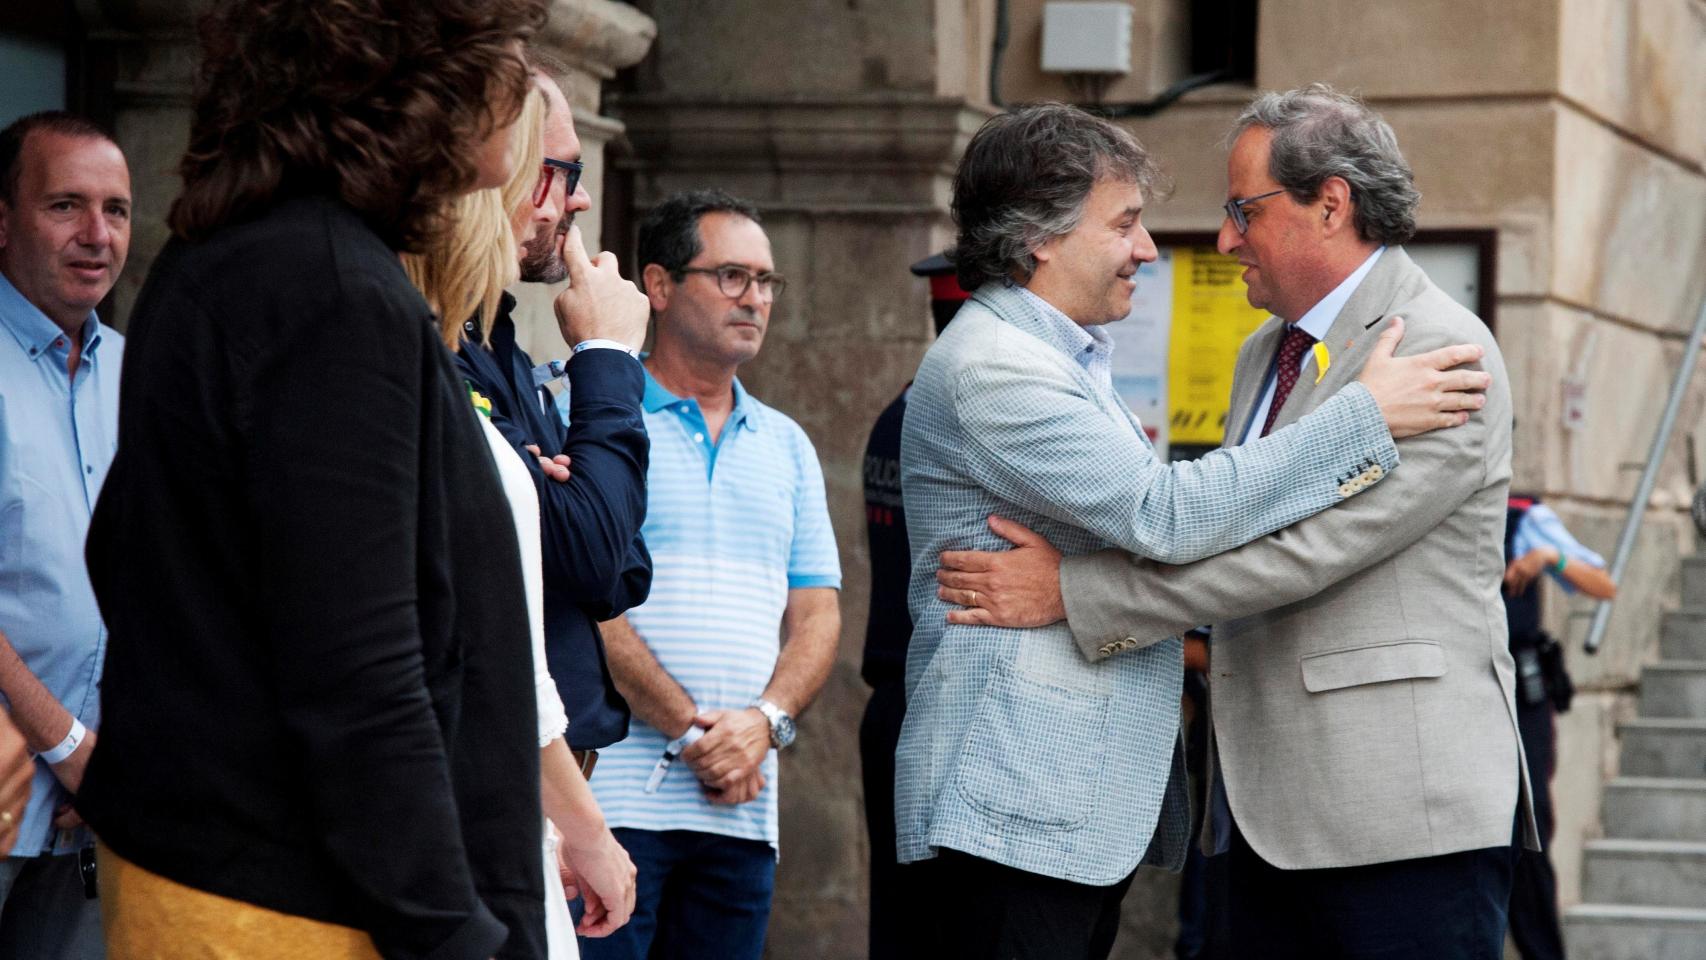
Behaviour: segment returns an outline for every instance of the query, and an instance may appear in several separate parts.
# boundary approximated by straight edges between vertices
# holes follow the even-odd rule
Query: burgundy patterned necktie
[[[1276,387],[1261,434],[1265,438],[1272,430],[1277,416],[1300,376],[1303,355],[1315,342],[1315,337],[1295,325],[1288,325],[1276,359]]]

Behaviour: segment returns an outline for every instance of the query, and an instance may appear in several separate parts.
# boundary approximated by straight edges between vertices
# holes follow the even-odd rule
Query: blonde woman
[[[634,903],[635,869],[609,829],[565,741],[566,713],[545,662],[540,516],[534,480],[509,443],[489,421],[490,405],[471,389],[470,402],[476,407],[510,507],[520,552],[532,644],[541,751],[541,800],[546,816],[543,832],[548,956],[553,960],[576,957],[575,928],[566,904],[572,891],[585,898],[587,908],[579,932],[600,937],[625,924]],[[527,98],[511,142],[512,175],[502,187],[469,193],[455,204],[453,229],[422,254],[404,256],[404,269],[440,318],[440,335],[451,350],[465,349],[464,320],[495,315],[505,287],[519,278],[519,252],[543,158],[542,131],[547,105],[536,86]],[[612,265],[607,269],[590,264],[577,244],[569,255],[581,288],[591,297],[602,289],[612,302],[644,310],[644,297],[622,297],[623,290],[608,290],[611,279],[623,284]],[[565,886],[564,877],[573,877],[574,889]]]

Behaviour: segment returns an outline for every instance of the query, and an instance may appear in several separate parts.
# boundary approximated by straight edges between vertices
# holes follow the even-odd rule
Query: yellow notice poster
[[[1211,247],[1179,247],[1173,249],[1173,274],[1168,378],[1171,444],[1218,445],[1223,441],[1236,358],[1242,341],[1267,319],[1268,313],[1248,306],[1242,268],[1234,257],[1223,255]]]

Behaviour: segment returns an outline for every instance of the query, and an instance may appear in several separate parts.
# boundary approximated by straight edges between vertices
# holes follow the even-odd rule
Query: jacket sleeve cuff
[[[413,951],[379,948],[384,960],[490,960],[509,938],[509,931],[489,910],[484,904],[477,901],[472,916],[447,939],[427,953],[416,955]]]
[[[1120,644],[1129,639],[1120,624],[1103,605],[1087,601],[1086,597],[1107,597],[1111,592],[1107,585],[1098,582],[1120,576],[1132,560],[1128,555],[1116,550],[1105,550],[1094,553],[1062,558],[1060,570],[1060,585],[1062,597],[1074,643],[1087,661],[1094,663],[1120,652]],[[1132,637],[1133,642],[1122,649],[1129,649],[1145,644],[1138,638]]]
[[[1361,382],[1352,381],[1326,402],[1344,404],[1351,412],[1349,421],[1359,446],[1367,450],[1369,459],[1389,472],[1400,464],[1399,451],[1377,403],[1367,388]]]
[[[638,413],[645,389],[644,368],[638,360],[622,351],[605,349],[589,349],[576,354],[568,361],[567,374],[570,384],[570,415],[573,422],[613,404],[632,408]]]

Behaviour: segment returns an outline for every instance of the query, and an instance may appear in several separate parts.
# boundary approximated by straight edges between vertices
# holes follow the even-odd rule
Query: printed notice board
[[[1241,343],[1267,319],[1268,313],[1249,306],[1239,262],[1208,247],[1184,247],[1173,252],[1172,347],[1169,352],[1169,438],[1173,444],[1214,445],[1221,443],[1229,410],[1232,377]]]
[[[1268,318],[1267,312],[1250,307],[1237,258],[1219,253],[1211,242],[1162,242],[1157,261],[1140,267],[1130,315],[1108,327],[1116,344],[1111,361],[1114,385],[1165,459],[1171,447],[1212,447],[1221,445],[1229,409],[1232,379],[1240,344]],[[1411,256],[1448,294],[1490,321],[1492,310],[1490,291],[1493,236],[1491,232],[1450,234],[1440,231],[1406,245]]]

